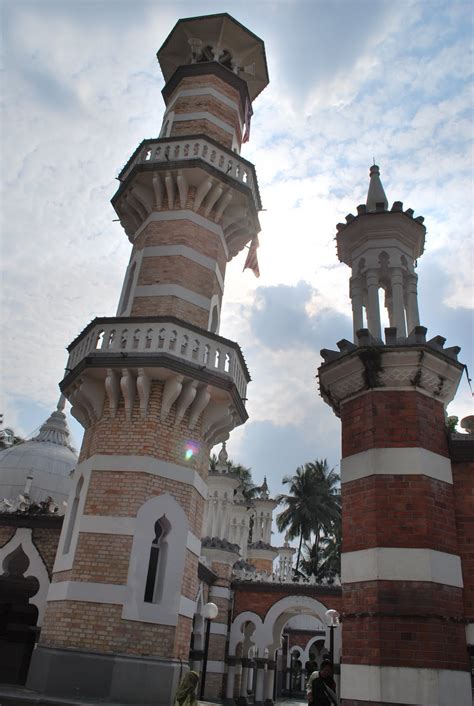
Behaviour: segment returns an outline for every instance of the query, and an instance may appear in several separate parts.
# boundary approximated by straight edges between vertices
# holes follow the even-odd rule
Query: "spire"
[[[37,436],[32,439],[32,441],[39,442],[48,442],[64,446],[73,451],[72,441],[69,428],[67,424],[66,417],[64,413],[65,399],[63,395],[61,395],[58,402],[57,408],[42,425]]]
[[[368,212],[373,212],[377,210],[376,206],[379,203],[383,203],[384,207],[384,211],[388,209],[388,201],[384,191],[384,189],[380,179],[380,174],[379,167],[375,164],[370,167],[370,180],[366,204]]]

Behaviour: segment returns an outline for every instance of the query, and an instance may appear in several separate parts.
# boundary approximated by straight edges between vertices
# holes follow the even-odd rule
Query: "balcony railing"
[[[235,153],[218,147],[214,142],[205,138],[181,138],[171,139],[167,138],[154,141],[148,140],[144,142],[132,157],[119,175],[120,180],[124,181],[134,166],[141,164],[165,164],[169,162],[200,159],[232,179],[248,187],[251,191],[258,209],[261,208],[259,191],[254,166]]]
[[[248,373],[239,349],[222,339],[211,334],[207,335],[197,329],[173,322],[159,321],[126,321],[118,319],[101,319],[96,324],[92,324],[69,348],[68,370],[73,370],[86,356],[117,353],[140,354],[166,353],[185,361],[189,361],[208,371],[220,373],[230,378],[236,386],[241,398],[245,399],[248,379]]]

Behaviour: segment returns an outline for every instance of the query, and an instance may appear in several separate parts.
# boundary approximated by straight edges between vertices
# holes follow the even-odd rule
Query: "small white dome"
[[[71,485],[71,472],[77,464],[77,456],[71,444],[71,436],[63,410],[65,400],[61,397],[58,407],[41,427],[38,435],[30,440],[0,451],[0,499],[5,498],[11,501],[26,490],[32,502],[42,502],[50,496],[61,507],[63,500],[67,500]]]

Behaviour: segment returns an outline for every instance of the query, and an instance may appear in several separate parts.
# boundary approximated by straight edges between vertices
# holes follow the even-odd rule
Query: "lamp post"
[[[208,602],[203,607],[201,614],[206,621],[205,644],[204,649],[203,666],[201,680],[200,699],[204,699],[205,684],[207,665],[210,634],[210,629],[211,621],[217,617],[218,613],[218,608],[213,602]]]
[[[332,667],[334,666],[334,629],[340,626],[339,614],[338,611],[333,609],[330,609],[325,612],[324,617],[326,624],[329,628],[330,632],[330,659]]]

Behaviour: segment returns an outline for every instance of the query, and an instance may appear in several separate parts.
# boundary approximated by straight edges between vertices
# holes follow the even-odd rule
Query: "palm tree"
[[[295,571],[298,571],[301,555],[303,541],[309,542],[314,534],[314,546],[312,550],[312,560],[318,564],[319,558],[319,547],[322,533],[330,534],[335,524],[340,517],[340,496],[338,490],[338,486],[340,479],[334,469],[329,469],[326,459],[307,463],[297,468],[294,476],[284,476],[282,483],[290,486],[288,494],[280,496],[276,499],[287,507],[276,517],[277,526],[280,531],[287,530],[289,539],[300,538]]]

